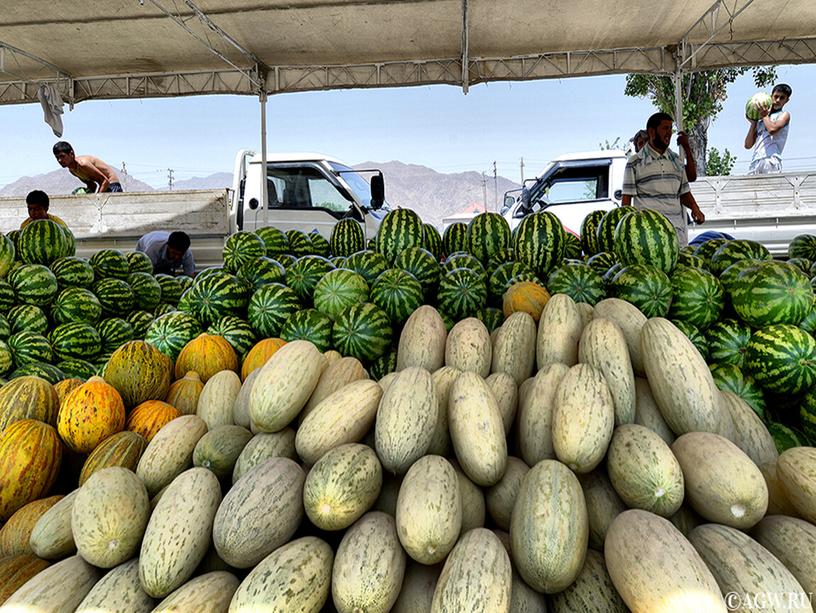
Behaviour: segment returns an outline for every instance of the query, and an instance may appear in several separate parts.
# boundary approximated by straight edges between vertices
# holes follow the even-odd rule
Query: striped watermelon
[[[159,283],[161,290],[161,301],[165,304],[177,305],[183,293],[181,286],[177,280],[169,274],[160,273],[153,276]],[[201,279],[203,275],[199,274],[196,279]]]
[[[656,268],[667,274],[671,273],[676,265],[679,251],[679,244],[677,234],[672,224],[664,214],[650,210],[643,210],[634,212],[621,218],[614,230],[613,249],[619,260],[625,265],[638,264],[645,264]]]
[[[362,275],[347,269],[336,269],[328,272],[320,279],[315,287],[313,299],[315,308],[322,313],[326,315],[333,321],[347,308],[355,304],[367,301],[369,296],[369,287]]]
[[[665,273],[658,269],[645,265],[637,264],[624,267],[618,272],[611,281],[609,288],[611,294],[616,297],[627,301],[635,305],[646,317],[664,317],[668,314],[672,300],[672,288],[670,279]]]
[[[504,294],[510,286],[510,281],[518,275],[522,273],[528,273],[534,275],[527,265],[520,262],[507,262],[498,266],[489,277],[488,282],[489,296],[495,302],[500,303]]]
[[[51,331],[49,338],[54,354],[58,360],[77,359],[92,360],[100,353],[102,341],[98,332],[94,327],[86,323],[74,322],[59,325]]]
[[[173,278],[181,289],[182,293],[191,287],[195,282],[194,278],[186,275],[179,275]]]
[[[611,283],[614,278],[624,267],[623,263],[617,262],[612,265],[608,270],[601,275],[605,287],[609,287]]]
[[[8,311],[8,321],[10,325],[10,331],[12,334],[23,331],[30,331],[39,334],[45,334],[49,328],[49,323],[48,318],[41,308],[31,305],[19,305],[12,308]]]
[[[222,318],[213,324],[206,330],[207,334],[224,337],[233,348],[238,356],[242,359],[257,341],[256,335],[249,323],[235,316],[227,316]]]
[[[206,268],[199,272],[193,282],[199,282],[205,279],[209,276],[218,273],[226,272],[222,265],[219,267],[210,267]],[[176,277],[169,277],[172,278],[177,284]],[[180,283],[178,287],[181,287]]]
[[[799,323],[799,327],[809,333],[813,334],[816,330],[816,298],[814,304],[804,319]]]
[[[184,293],[180,306],[184,301],[184,309],[205,325],[211,324],[228,315],[241,316],[244,312],[248,302],[248,287],[235,276],[226,272],[217,272],[201,280],[197,279],[195,284]]]
[[[30,304],[38,306],[49,306],[58,293],[58,285],[56,277],[46,266],[38,264],[27,264],[20,267],[13,272],[9,279],[17,302],[24,304]]]
[[[262,287],[253,294],[247,307],[248,321],[260,338],[268,338],[278,337],[282,327],[291,314],[301,310],[302,306],[296,294],[287,286],[276,283],[272,283]]]
[[[614,240],[615,230],[622,217],[635,213],[635,209],[630,206],[625,207],[621,206],[608,211],[604,214],[597,226],[596,232],[597,246],[597,253],[604,252],[615,252],[614,245]]]
[[[507,286],[507,290],[513,285],[518,283],[527,282],[531,282],[536,284],[544,288],[543,282],[538,278],[538,276],[531,272],[523,272],[516,275],[509,280]]]
[[[330,240],[330,250],[333,255],[346,257],[364,249],[365,243],[365,236],[363,226],[357,221],[350,218],[339,220],[332,229]]]
[[[150,324],[145,335],[145,341],[175,361],[184,346],[203,332],[200,322],[193,316],[180,311],[176,311],[158,317]]]
[[[19,260],[28,264],[40,264],[47,265],[55,260],[68,255],[69,247],[66,239],[66,235],[57,223],[48,219],[39,219],[33,221],[20,231],[16,247],[16,255]]]
[[[444,255],[442,237],[436,227],[428,223],[423,223],[423,247],[430,252],[431,252],[437,261],[441,260]]]
[[[76,256],[76,241],[73,233],[67,226],[58,225],[59,229],[63,233],[65,240],[66,247],[65,254],[67,256]]]
[[[254,232],[263,240],[265,247],[265,255],[273,258],[280,254],[288,253],[289,249],[289,245],[287,237],[285,233],[279,229],[271,226],[259,228]]]
[[[744,356],[751,337],[751,330],[749,326],[734,319],[724,319],[711,325],[705,332],[709,348],[711,360],[716,363],[733,365],[742,368],[744,361]]]
[[[259,258],[266,255],[266,248],[263,239],[253,232],[244,231],[240,231],[230,235],[226,242],[223,250],[224,268],[227,272],[234,274],[238,272],[242,267]]]
[[[93,287],[93,291],[99,301],[104,313],[110,315],[119,315],[123,316],[133,309],[135,304],[134,294],[127,282],[120,279],[108,277],[109,278],[102,278],[95,283]]]
[[[339,256],[333,256],[328,259],[334,266],[336,268],[346,268],[346,262],[347,258]]]
[[[129,265],[126,257],[121,251],[113,249],[103,249],[93,254],[90,261],[97,279],[110,278],[125,280],[129,274]]]
[[[748,344],[745,356],[745,369],[763,389],[780,394],[796,394],[812,387],[816,381],[816,340],[806,332],[795,326],[787,324],[778,324],[762,328],[754,332]]]
[[[710,364],[710,369],[715,383],[719,389],[729,391],[740,397],[756,412],[759,417],[764,419],[766,405],[762,390],[750,376],[744,374],[738,366],[731,364],[721,364]]]
[[[328,259],[324,257],[316,255],[308,255],[299,258],[295,264],[287,270],[286,278],[287,284],[304,302],[311,302],[314,290],[319,280],[334,267]]]
[[[501,326],[504,320],[504,315],[501,309],[493,307],[485,307],[485,308],[476,313],[476,318],[484,323],[490,333],[491,333],[499,327]]]
[[[740,275],[731,292],[731,299],[734,309],[741,319],[753,327],[761,327],[780,323],[796,325],[811,311],[814,300],[814,292],[809,280],[799,269],[786,263],[771,261]]]
[[[571,259],[580,260],[582,253],[582,247],[580,239],[577,235],[571,232],[566,232],[566,245],[564,254],[564,258]]]
[[[812,447],[816,442],[816,390],[811,390],[802,398],[799,412],[802,428],[804,433],[809,440]]]
[[[313,254],[314,248],[310,239],[307,234],[298,230],[292,229],[286,232],[287,243],[289,247],[288,252],[299,258],[303,256]]]
[[[95,279],[94,271],[88,260],[74,256],[61,258],[51,263],[51,269],[61,287],[79,287],[88,288],[92,286]]]
[[[707,262],[710,263],[713,254],[723,245],[729,240],[719,238],[717,239],[711,239],[700,244],[695,250],[694,254],[702,258]]]
[[[589,256],[594,255],[600,251],[598,241],[597,228],[601,220],[607,211],[603,210],[595,210],[588,214],[581,223],[580,234],[581,245],[583,253]]]
[[[801,234],[793,238],[789,244],[788,249],[788,258],[794,258],[801,257],[812,261],[816,261],[816,236],[808,234]]]
[[[456,268],[446,274],[441,278],[438,293],[440,310],[452,318],[458,320],[473,316],[487,304],[487,286],[483,276],[467,268]]]
[[[271,283],[285,283],[286,275],[285,269],[280,263],[273,259],[268,257],[260,257],[245,265],[238,271],[237,277],[245,281],[254,291],[266,284]]]
[[[487,268],[491,273],[501,265],[510,262],[515,262],[516,260],[515,250],[509,246],[508,248],[502,249],[492,254],[488,261]]]
[[[467,236],[467,224],[460,222],[456,222],[449,225],[443,232],[443,251],[446,256],[454,253],[467,251],[468,247]]]
[[[147,330],[155,318],[151,312],[136,310],[128,314],[126,321],[131,325],[133,332],[132,339],[143,340]]]
[[[511,232],[508,222],[498,213],[486,211],[478,214],[471,219],[467,227],[467,237],[468,251],[486,266],[491,256],[502,249],[509,247]]]
[[[333,323],[328,316],[314,309],[303,309],[291,314],[282,327],[280,333],[280,338],[288,342],[296,340],[306,340],[312,343],[322,352],[331,348],[332,328]]]
[[[0,339],[5,340],[11,335],[11,327],[6,317],[0,314]]]
[[[610,252],[599,252],[587,259],[587,265],[588,265],[599,274],[602,275],[611,268],[614,264],[619,263],[615,255]]]
[[[442,276],[449,273],[453,270],[459,268],[467,268],[476,273],[487,282],[488,277],[486,269],[476,257],[467,252],[457,252],[448,255],[442,266]]]
[[[161,303],[153,312],[154,319],[155,318],[168,313],[180,310],[176,306],[165,303]]]
[[[370,297],[371,302],[385,312],[396,327],[403,324],[413,312],[423,304],[423,287],[410,272],[395,268],[388,270],[381,274],[371,288]]]
[[[363,276],[370,287],[382,273],[389,267],[387,262],[382,254],[368,250],[364,250],[355,253],[347,258],[344,267],[354,271]]]
[[[16,302],[14,292],[10,284],[5,280],[0,279],[0,312],[3,313],[7,312]]]
[[[365,363],[370,363],[379,358],[387,352],[391,344],[393,331],[389,318],[385,311],[371,303],[361,303],[348,308],[337,318],[332,328],[332,340],[334,348],[345,356],[354,357]]]
[[[43,335],[28,331],[23,331],[10,336],[7,344],[12,353],[14,363],[17,368],[30,364],[45,363],[50,363],[53,359],[53,353],[52,348],[47,338]]]
[[[811,261],[805,258],[791,258],[787,260],[788,264],[796,267],[809,277],[811,276],[810,271],[813,264]]]
[[[426,296],[430,295],[438,285],[441,273],[439,263],[432,253],[425,249],[420,247],[413,247],[405,250],[399,253],[394,260],[393,267],[398,268],[410,273],[421,285]]]
[[[26,376],[37,376],[47,381],[53,385],[55,385],[60,381],[67,378],[64,372],[56,366],[51,364],[34,362],[30,362],[16,369],[8,376],[9,380]]]
[[[546,277],[551,269],[563,259],[566,246],[566,233],[559,219],[553,214],[545,211],[526,216],[518,226],[514,246],[517,260],[526,264],[537,274],[541,277]]]
[[[52,306],[51,316],[57,324],[73,322],[84,322],[94,324],[100,320],[102,313],[102,307],[98,299],[90,290],[80,287],[68,287],[60,292]]]
[[[312,230],[308,235],[313,247],[312,253],[327,258],[331,255],[331,251],[329,242],[316,230]]]
[[[55,366],[64,373],[67,378],[78,378],[84,380],[86,380],[95,375],[96,369],[92,363],[81,359],[68,359],[57,362],[59,363]]]
[[[681,250],[678,256],[677,264],[700,269],[707,269],[707,262],[701,257]]]
[[[144,272],[152,274],[153,272],[153,265],[151,260],[147,254],[139,251],[128,252],[126,256],[128,264],[128,269],[130,274],[138,272]]]
[[[0,376],[4,376],[13,369],[13,355],[10,348],[8,346],[4,341],[0,341]]]
[[[151,273],[145,272],[134,272],[129,275],[127,281],[133,293],[134,299],[134,308],[144,310],[153,311],[161,302],[161,286]]]
[[[412,247],[422,247],[424,235],[422,222],[418,214],[409,209],[397,209],[387,213],[381,222],[375,240],[375,250],[383,255],[388,263],[393,263],[397,255],[401,252]]]
[[[711,256],[711,270],[716,274],[720,274],[731,265],[740,260],[768,260],[773,259],[769,251],[761,244],[757,242],[749,240],[731,240],[721,245]]]
[[[723,271],[719,276],[719,280],[724,290],[729,296],[734,289],[744,284],[744,278],[743,274],[748,275],[752,271],[758,269],[763,262],[759,260],[739,260]]]
[[[793,430],[784,424],[773,422],[767,424],[768,430],[772,437],[776,446],[778,452],[781,454],[791,448],[803,446],[803,442],[800,436]]]
[[[548,277],[546,287],[553,294],[562,293],[571,297],[575,302],[593,305],[605,297],[605,288],[602,277],[587,264],[567,264],[554,269]]]
[[[0,234],[0,278],[4,278],[8,273],[14,263],[16,254],[16,249],[14,244],[7,236]]]
[[[111,353],[127,342],[133,340],[134,336],[133,326],[126,320],[118,317],[110,317],[102,320],[96,324],[96,329],[100,336],[102,343],[102,354]]]
[[[715,276],[705,270],[679,265],[671,276],[671,281],[673,296],[670,312],[671,319],[684,321],[701,330],[705,329],[720,318],[725,302],[723,289]]]
[[[679,320],[672,320],[672,322],[678,329],[682,331],[695,347],[703,358],[704,360],[708,360],[709,349],[705,338],[697,327],[685,321]]]
[[[370,375],[374,380],[378,381],[390,373],[396,372],[397,358],[397,350],[392,348],[375,360],[370,363],[368,370]]]

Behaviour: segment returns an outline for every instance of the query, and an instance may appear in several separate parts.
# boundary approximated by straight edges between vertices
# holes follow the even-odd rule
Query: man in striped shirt
[[[663,213],[671,222],[677,233],[680,245],[685,246],[688,242],[686,208],[690,209],[693,219],[700,225],[706,218],[699,208],[690,190],[684,167],[678,155],[669,149],[673,128],[673,118],[665,113],[654,113],[647,122],[648,142],[639,152],[629,157],[625,170],[622,194],[622,206],[635,206],[638,210],[649,209]]]

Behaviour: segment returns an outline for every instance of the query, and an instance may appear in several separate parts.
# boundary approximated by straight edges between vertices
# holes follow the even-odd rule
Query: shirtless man
[[[53,153],[60,166],[67,168],[71,173],[82,181],[90,192],[123,192],[119,177],[113,168],[100,159],[89,155],[76,156],[71,144],[61,140],[53,146]]]

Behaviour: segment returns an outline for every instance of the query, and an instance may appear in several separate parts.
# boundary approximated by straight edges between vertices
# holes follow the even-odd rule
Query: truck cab
[[[390,209],[385,201],[382,174],[379,170],[355,170],[338,160],[319,153],[277,153],[268,155],[266,173],[262,171],[261,155],[249,150],[242,150],[237,153],[234,169],[230,221],[231,231],[244,230],[251,231],[264,226],[273,226],[285,231],[293,229],[309,233],[315,230],[328,239],[335,224],[341,219],[350,218],[361,224],[367,238],[373,238],[383,217]],[[264,173],[267,187],[267,202],[265,207],[261,205]]]
[[[627,159],[626,152],[615,150],[566,154],[555,159],[546,166],[539,177],[526,181],[521,189],[507,192],[501,212],[514,229],[526,215],[540,211],[549,211],[556,215],[568,231],[579,234],[583,219],[594,210],[610,210],[620,205],[624,171]]]

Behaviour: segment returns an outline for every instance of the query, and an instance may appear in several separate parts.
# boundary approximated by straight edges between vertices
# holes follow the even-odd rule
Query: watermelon
[[[314,309],[303,309],[291,314],[282,327],[280,333],[280,338],[288,342],[295,340],[306,340],[313,343],[320,351],[326,351],[331,348],[332,328],[332,320],[326,315]]]
[[[269,257],[275,257],[280,254],[288,252],[289,248],[288,240],[285,233],[279,229],[274,227],[264,227],[256,229],[255,233],[263,240],[265,248],[265,255]]]
[[[747,119],[754,121],[758,121],[761,119],[760,108],[769,109],[772,107],[773,101],[772,97],[766,92],[757,92],[750,97],[746,103],[745,108],[745,115]]]
[[[704,259],[709,265],[713,255],[722,245],[726,244],[730,240],[722,238],[708,240],[702,243],[695,249],[694,254]]]
[[[614,252],[614,240],[615,230],[622,217],[635,213],[635,209],[630,206],[625,207],[620,206],[605,213],[598,223],[596,231],[597,247],[597,253],[604,252]]]
[[[328,258],[331,254],[330,243],[315,229],[311,231],[308,235],[313,247],[313,254]]]
[[[365,243],[365,236],[363,226],[357,221],[350,218],[339,220],[332,229],[330,240],[330,250],[333,255],[346,257],[364,249]]]
[[[552,294],[561,293],[568,295],[576,302],[594,305],[605,297],[605,289],[602,277],[587,264],[567,264],[554,269],[547,278],[546,286]]]
[[[199,272],[194,280],[194,284],[203,280],[207,278],[208,276],[219,273],[226,272],[223,266],[219,266],[215,267],[210,267],[206,268]],[[175,277],[171,277],[174,281],[174,282],[178,283]]]
[[[145,253],[138,251],[128,252],[126,256],[128,264],[128,269],[130,274],[138,272],[144,272],[152,274],[154,269],[150,257]]]
[[[489,277],[488,284],[490,298],[495,302],[500,303],[504,294],[509,288],[511,279],[523,273],[528,273],[535,276],[526,264],[519,262],[507,262],[498,266]]]
[[[467,239],[468,251],[486,266],[491,256],[500,250],[509,247],[511,235],[509,224],[500,214],[486,211],[478,214],[471,219],[467,226]]]
[[[8,322],[10,326],[10,331],[12,334],[23,331],[30,331],[39,334],[45,334],[49,328],[49,323],[48,318],[41,308],[31,305],[19,305],[12,308],[8,311]]]
[[[382,220],[375,239],[375,250],[383,255],[388,263],[392,264],[399,253],[412,247],[422,247],[424,235],[422,222],[418,214],[409,209],[398,209],[388,212]]]
[[[145,335],[145,341],[175,361],[186,344],[201,334],[203,330],[199,321],[191,315],[180,311],[176,311],[158,317],[150,324]]]
[[[134,308],[138,309],[151,311],[157,307],[161,302],[161,286],[151,273],[145,272],[134,272],[129,275],[127,281],[133,293],[134,299]]]
[[[11,327],[6,317],[0,314],[0,339],[5,340],[11,335]]]
[[[439,263],[432,253],[425,249],[420,247],[415,247],[404,250],[397,255],[394,260],[393,267],[404,270],[412,275],[421,285],[426,296],[430,296],[437,286],[439,282],[441,272]]]
[[[19,260],[28,264],[38,264],[47,265],[57,259],[67,256],[69,249],[65,234],[58,223],[48,219],[39,219],[33,221],[20,231],[16,247],[16,255]]]
[[[617,262],[612,265],[608,270],[601,275],[604,287],[609,287],[611,283],[614,278],[624,267],[623,263]]]
[[[296,294],[287,286],[277,283],[271,283],[260,288],[252,295],[247,308],[248,321],[259,337],[264,338],[278,337],[282,327],[291,314],[301,310],[302,306]]]
[[[668,314],[672,300],[672,288],[670,279],[663,271],[646,265],[637,264],[624,267],[612,279],[609,288],[611,294],[616,297],[628,301],[634,305],[647,317],[664,317]]]
[[[514,247],[518,261],[525,263],[530,269],[541,277],[546,278],[552,268],[562,260],[566,246],[566,233],[559,219],[553,214],[545,211],[528,215],[522,220],[517,229]]]
[[[243,358],[257,341],[256,335],[249,323],[235,316],[227,316],[222,318],[213,324],[206,330],[207,334],[224,337],[233,348],[239,357]]]
[[[121,251],[113,249],[105,249],[95,252],[89,261],[97,279],[108,278],[113,278],[123,280],[127,279],[130,272],[127,258]]]
[[[490,256],[487,266],[488,271],[492,274],[500,265],[507,263],[511,263],[516,261],[515,250],[510,247],[499,250]]]
[[[607,211],[603,210],[595,210],[588,214],[581,223],[580,230],[580,236],[581,246],[583,253],[589,256],[594,255],[600,251],[598,244],[597,228],[601,220]]]
[[[771,260],[772,257],[769,251],[761,244],[755,241],[747,240],[731,240],[721,245],[712,255],[710,261],[712,272],[719,275],[730,266],[740,260]]]
[[[747,275],[751,271],[758,269],[763,262],[759,260],[739,260],[723,271],[719,276],[719,281],[729,298],[731,293],[734,289],[744,285],[743,274]]]
[[[255,290],[268,283],[285,283],[286,273],[284,267],[274,259],[265,256],[257,258],[251,262],[246,264],[238,271],[237,276],[244,281],[254,290]]]
[[[155,318],[168,313],[180,310],[176,306],[165,303],[161,303],[153,312],[154,319]]]
[[[812,309],[814,298],[814,292],[809,279],[799,269],[786,263],[772,261],[763,263],[758,267],[744,271],[733,286],[730,294],[733,307],[740,318],[753,327],[761,327],[780,323],[798,325]]]
[[[6,276],[13,265],[15,260],[16,250],[14,243],[7,236],[0,234],[0,278],[4,278]]]
[[[423,304],[423,290],[422,286],[411,273],[401,269],[393,268],[382,273],[371,288],[370,297],[371,302],[386,313],[395,327],[404,323],[413,312]]]
[[[134,308],[135,301],[133,292],[127,282],[120,279],[108,277],[109,278],[102,278],[95,283],[93,287],[93,292],[97,297],[102,308],[104,314],[124,316]]]
[[[182,293],[194,285],[195,281],[194,278],[186,275],[179,275],[173,278],[181,289]]]
[[[315,308],[334,321],[341,312],[354,304],[366,302],[369,296],[369,287],[362,275],[347,269],[336,269],[328,272],[318,281],[315,287],[313,299]]]
[[[743,323],[734,319],[725,319],[712,324],[705,332],[711,359],[714,363],[734,365],[740,368],[744,365],[744,356],[751,337],[751,328]]]
[[[274,260],[275,259],[287,270],[297,261],[296,257],[288,253],[283,253],[274,256]]]
[[[582,248],[580,238],[572,232],[566,232],[566,245],[564,254],[564,258],[569,259],[573,259],[580,260],[582,253]]]
[[[765,391],[782,394],[795,394],[808,390],[816,381],[816,340],[806,332],[795,326],[787,324],[776,324],[755,331],[748,344],[745,355],[745,369]]]
[[[152,313],[145,311],[135,310],[128,314],[126,320],[131,326],[133,331],[132,338],[135,340],[142,340],[154,318]]]
[[[10,380],[20,377],[27,376],[37,376],[47,381],[53,385],[66,378],[65,373],[56,366],[46,363],[30,362],[15,369],[9,376]]]
[[[355,253],[347,258],[344,267],[354,271],[363,276],[370,287],[382,273],[388,268],[388,264],[382,254],[368,250],[364,250]]]
[[[102,354],[111,353],[127,342],[133,339],[133,328],[131,324],[124,319],[116,317],[111,317],[102,320],[97,323],[95,327],[99,334],[102,342]]]
[[[487,286],[482,275],[468,268],[455,268],[441,278],[438,293],[440,309],[452,318],[459,320],[473,316],[487,304]]]
[[[397,358],[397,350],[392,348],[375,360],[370,363],[368,370],[370,375],[374,380],[378,381],[390,373],[396,372]]]
[[[78,378],[84,380],[86,380],[95,375],[96,371],[96,367],[90,362],[80,359],[69,359],[58,362],[59,363],[55,366],[64,373],[67,378]]]
[[[177,305],[183,293],[180,283],[172,276],[164,273],[154,274],[154,277],[159,284],[161,289],[161,301],[166,304]],[[197,280],[201,280],[205,276],[203,272],[197,276]]]
[[[641,210],[622,217],[614,229],[613,250],[618,258],[624,265],[643,264],[651,266],[669,274],[673,271],[678,259],[679,247],[678,237],[673,225],[664,214],[650,210]]]
[[[228,315],[242,316],[248,303],[248,287],[235,276],[226,272],[217,272],[201,280],[197,279],[195,284],[185,292],[180,303],[180,309],[188,312],[204,325],[211,324]]]
[[[709,351],[706,340],[697,327],[685,321],[677,320],[672,320],[672,323],[680,330],[681,330],[692,343],[698,351],[705,361],[708,359]]]
[[[811,261],[805,258],[791,258],[787,260],[788,264],[796,267],[809,277],[811,276],[810,271],[813,265]]]
[[[501,309],[493,307],[485,307],[476,313],[476,318],[484,323],[490,333],[491,333],[499,327],[501,326],[504,320],[504,315]]]
[[[4,376],[14,368],[13,355],[10,349],[6,343],[0,340],[0,376]]]
[[[724,292],[717,278],[712,274],[704,270],[685,266],[678,266],[671,276],[671,281],[673,296],[670,311],[671,319],[681,320],[703,330],[719,319],[724,307]]]
[[[9,283],[5,280],[0,279],[0,312],[5,313],[14,305],[16,301],[13,289]]]
[[[299,258],[308,255],[313,254],[314,249],[311,241],[308,235],[301,231],[293,229],[286,231],[287,240],[289,247],[289,252]]]
[[[813,334],[816,330],[816,299],[814,299],[814,303],[808,313],[803,320],[799,323],[799,327],[809,333]]]
[[[437,262],[444,256],[442,237],[436,227],[428,223],[423,223],[423,247],[434,255]]]
[[[709,365],[715,383],[720,390],[730,391],[743,399],[757,414],[761,418],[765,418],[765,401],[762,390],[750,376],[744,374],[737,365],[720,363]]]
[[[89,324],[80,322],[74,322],[59,325],[51,331],[49,338],[52,348],[58,360],[76,359],[93,360],[100,352],[102,348],[102,342],[99,334],[95,328]]]
[[[450,333],[456,322],[451,316],[444,312],[440,312],[440,316],[441,316],[447,333]]]
[[[769,422],[767,425],[768,430],[772,437],[776,446],[778,452],[781,454],[791,448],[803,446],[803,442],[800,436],[794,430],[783,424],[775,422]]]
[[[73,322],[84,322],[94,324],[102,317],[102,307],[97,297],[90,290],[80,287],[68,287],[60,292],[52,306],[51,316],[57,324]]]
[[[464,252],[468,250],[467,233],[467,224],[460,222],[456,222],[446,227],[443,233],[443,250],[444,254],[448,255],[459,252]]]
[[[699,256],[691,254],[687,252],[681,251],[678,255],[678,259],[677,264],[700,269],[707,269],[707,264],[706,260]]]
[[[52,262],[51,269],[61,287],[77,287],[88,288],[92,286],[95,279],[94,270],[87,259],[72,256],[61,258]]]
[[[803,431],[806,436],[809,440],[812,447],[816,441],[816,390],[811,389],[808,393],[804,395],[801,401],[799,414]]]
[[[230,235],[225,244],[223,252],[224,268],[227,272],[234,274],[238,272],[242,267],[259,258],[266,255],[266,248],[263,239],[254,233],[246,231],[240,231]]]
[[[13,272],[9,279],[17,302],[30,305],[41,306],[49,306],[58,293],[58,285],[56,277],[46,266],[38,264],[27,264],[20,267]]]
[[[324,257],[316,255],[308,255],[299,258],[296,263],[287,270],[286,278],[287,284],[299,297],[305,303],[311,302],[314,290],[319,280],[334,267],[328,259]]]
[[[442,275],[447,274],[453,270],[459,268],[467,268],[476,273],[487,282],[488,276],[486,270],[479,260],[472,255],[466,252],[457,252],[448,255],[442,266]]]
[[[393,330],[388,316],[385,311],[371,303],[361,303],[350,307],[341,313],[332,327],[332,340],[334,348],[343,355],[353,357],[365,363],[370,363],[385,354],[391,345]]]
[[[28,331],[25,331],[14,334],[9,337],[7,344],[12,353],[14,363],[17,368],[34,363],[50,363],[53,358],[53,353],[52,348],[47,338],[43,335]]]
[[[794,237],[789,244],[788,249],[788,258],[804,258],[816,263],[816,236],[809,234],[802,234]]]
[[[599,252],[588,258],[587,263],[589,266],[599,274],[602,275],[611,268],[614,264],[619,263],[615,255],[610,252]]]

